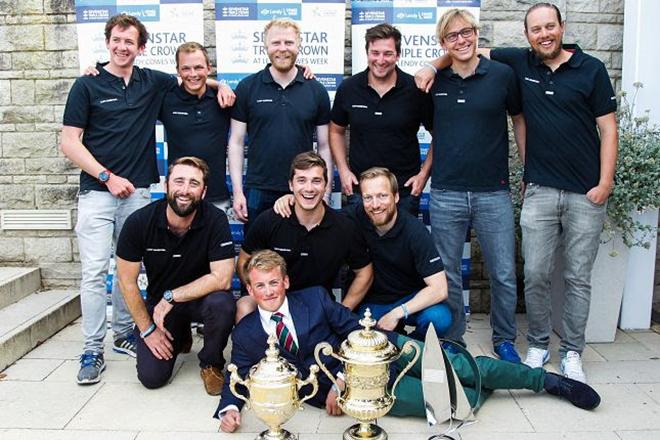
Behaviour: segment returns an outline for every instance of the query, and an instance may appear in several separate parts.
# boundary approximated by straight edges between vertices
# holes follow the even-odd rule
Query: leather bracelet
[[[155,323],[151,322],[153,323],[144,331],[140,333],[140,337],[143,339],[147,337],[155,331],[157,327]]]

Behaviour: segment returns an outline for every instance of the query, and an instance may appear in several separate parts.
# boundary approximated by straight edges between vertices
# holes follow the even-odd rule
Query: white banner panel
[[[297,63],[309,65],[320,82],[324,85],[332,97],[343,77],[344,65],[344,37],[345,1],[339,0],[216,0],[216,45],[218,64],[218,78],[235,87],[241,79],[264,68],[269,61],[265,49],[263,39],[263,28],[268,21],[275,18],[289,18],[298,22],[302,30],[302,45]]]
[[[171,73],[176,73],[175,55],[176,49],[183,42],[194,41],[203,43],[203,0],[76,0],[76,16],[80,65],[81,73],[88,66],[93,65],[98,61],[107,61],[108,55],[105,43],[104,30],[105,22],[114,15],[124,13],[137,17],[146,26],[149,37],[144,54],[137,58],[136,65],[160,70]]]

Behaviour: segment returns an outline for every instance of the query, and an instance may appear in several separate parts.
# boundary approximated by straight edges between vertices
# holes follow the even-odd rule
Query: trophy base
[[[278,432],[272,431],[267,430],[260,433],[254,440],[298,440],[298,437],[294,434],[282,429]]]
[[[358,423],[348,428],[343,434],[343,440],[388,440],[388,435],[382,428],[377,425],[370,423],[360,424]]]

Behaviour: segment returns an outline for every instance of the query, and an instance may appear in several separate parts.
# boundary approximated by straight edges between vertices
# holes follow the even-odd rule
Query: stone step
[[[41,280],[39,268],[11,267],[0,267],[0,309],[12,304],[33,293],[41,288]]]
[[[0,372],[7,367],[80,316],[81,312],[78,290],[51,290],[33,293],[6,307],[0,311]]]

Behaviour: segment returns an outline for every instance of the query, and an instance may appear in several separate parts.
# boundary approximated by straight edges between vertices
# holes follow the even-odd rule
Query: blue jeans
[[[117,198],[107,191],[82,191],[78,197],[78,218],[76,228],[82,272],[81,285],[82,330],[84,338],[84,350],[103,353],[103,343],[106,333],[106,281],[110,256],[126,218],[136,210],[150,203],[150,194],[148,188],[138,188],[126,199]],[[133,320],[126,306],[117,283],[117,277],[114,277],[112,291],[112,327],[115,339],[129,335],[133,328]]]
[[[564,245],[565,268],[563,276],[566,288],[562,320],[563,333],[559,351],[562,355],[569,351],[581,353],[585,345],[585,330],[589,312],[591,289],[591,272],[597,253],[606,212],[606,204],[597,205],[587,199],[585,195],[529,183],[526,190],[521,216],[522,238],[522,249],[524,260],[526,310],[529,324],[528,337],[529,347],[548,349],[551,327],[551,307],[550,282],[554,267],[555,252],[560,242]]]
[[[507,341],[514,342],[516,335],[515,311],[517,300],[517,288],[515,270],[515,247],[513,209],[509,191],[481,192],[465,192],[431,189],[430,212],[432,237],[443,261],[448,281],[448,302],[452,312],[453,324],[445,337],[462,343],[466,326],[462,290],[461,262],[464,242],[470,223],[476,233],[490,277],[491,293],[491,306],[490,321],[493,333],[492,337],[494,345]]]
[[[451,313],[449,308],[446,303],[442,302],[431,306],[410,315],[401,321],[405,325],[414,326],[415,330],[408,336],[421,341],[425,340],[427,329],[432,322],[438,337],[444,337],[445,333],[451,324]],[[386,314],[397,307],[413,298],[417,293],[413,293],[393,303],[385,304],[368,303],[364,302],[359,306],[356,312],[361,318],[368,307],[369,308],[373,319],[378,320]]]

